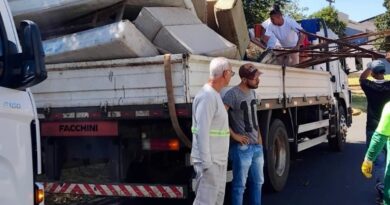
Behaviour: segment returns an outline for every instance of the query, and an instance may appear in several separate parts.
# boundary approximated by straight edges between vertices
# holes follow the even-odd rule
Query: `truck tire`
[[[332,150],[340,152],[341,151],[343,151],[346,140],[347,130],[347,121],[345,108],[343,106],[339,106],[338,111],[339,109],[339,113],[337,121],[337,125],[336,137],[332,138],[329,139],[329,145]]]
[[[290,162],[290,148],[288,140],[288,136],[286,128],[283,122],[279,119],[275,119],[272,123],[270,127],[265,154],[266,168],[266,180],[269,187],[274,191],[282,191],[287,181],[288,176],[289,172]]]

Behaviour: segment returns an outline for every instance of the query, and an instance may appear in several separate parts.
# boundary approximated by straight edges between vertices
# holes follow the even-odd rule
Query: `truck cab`
[[[46,78],[46,72],[44,62],[44,55],[39,30],[36,24],[30,21],[23,21],[20,25],[21,37],[20,41],[8,4],[6,0],[0,0],[0,111],[0,128],[1,132],[0,143],[0,204],[24,205],[43,204],[44,193],[42,184],[35,183],[35,176],[41,173],[41,158],[39,124],[35,105],[32,94],[29,90],[29,87],[39,83]]]
[[[337,105],[338,121],[339,129],[338,133],[342,134],[342,140],[345,140],[347,128],[351,126],[352,122],[352,107],[351,105],[352,101],[351,92],[348,83],[348,79],[349,69],[347,68],[345,59],[338,59],[321,64],[313,66],[313,70],[322,70],[330,72],[331,77],[330,81],[331,83],[335,101],[335,105]],[[340,37],[326,26],[325,20],[321,19],[314,19],[312,20],[317,21],[321,29],[317,33],[318,35],[323,36],[330,39],[337,39]],[[334,142],[333,144],[335,149],[338,150],[342,149],[342,142]],[[337,47],[337,45],[333,43],[334,44],[329,44],[329,47]],[[319,43],[320,39],[316,39],[315,43]],[[339,140],[338,137],[333,140]],[[324,48],[329,49],[330,48]]]

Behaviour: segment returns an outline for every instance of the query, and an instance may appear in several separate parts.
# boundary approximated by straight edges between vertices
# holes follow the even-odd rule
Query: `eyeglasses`
[[[235,72],[231,70],[224,70],[230,72],[231,77],[233,77],[235,74]]]

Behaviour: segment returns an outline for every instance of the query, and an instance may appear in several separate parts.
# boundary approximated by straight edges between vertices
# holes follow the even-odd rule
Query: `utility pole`
[[[332,3],[335,3],[335,0],[325,0],[329,2],[329,6],[332,6]]]

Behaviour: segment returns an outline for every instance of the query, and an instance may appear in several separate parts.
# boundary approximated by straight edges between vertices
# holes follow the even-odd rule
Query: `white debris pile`
[[[135,0],[119,1],[87,0],[83,1],[69,0],[23,0],[9,2],[16,22],[28,18],[34,20],[41,28],[45,40],[44,47],[47,63],[59,63],[145,57],[154,56],[165,53],[186,53],[210,56],[222,56],[233,59],[240,59],[244,57],[246,48],[249,42],[241,0],[222,0],[218,1],[204,0]]]

